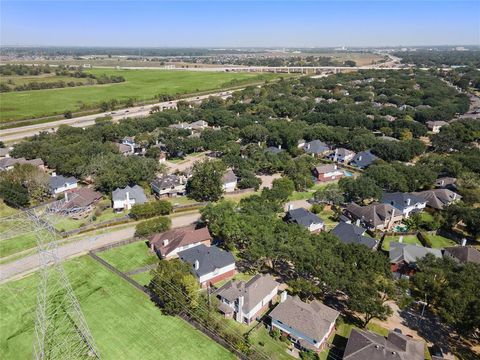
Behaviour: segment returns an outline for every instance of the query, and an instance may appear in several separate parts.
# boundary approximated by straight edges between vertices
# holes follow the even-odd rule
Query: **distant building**
[[[25,158],[19,158],[5,157],[0,159],[0,171],[7,171],[13,169],[16,164],[29,164],[37,167],[42,170],[45,170],[45,168],[43,160],[38,158],[30,160],[26,160]]]
[[[115,211],[130,210],[133,205],[138,204],[143,204],[148,201],[143,189],[143,188],[138,185],[132,186],[134,187],[127,186],[124,188],[117,188],[112,192],[112,196],[113,208]]]
[[[340,313],[316,300],[309,303],[303,302],[298,296],[290,297],[286,292],[282,293],[280,302],[269,315],[272,329],[277,329],[293,343],[297,348],[318,351],[324,350],[328,338],[334,331],[335,327],[335,323]]]
[[[210,246],[212,238],[207,227],[197,229],[193,226],[189,226],[183,228],[173,229],[169,231],[151,235],[149,238],[149,245],[152,251],[154,251],[161,259],[169,259],[177,257],[179,252],[201,245]]]
[[[186,191],[186,181],[185,177],[173,174],[172,174],[159,177],[150,183],[152,191],[156,196],[161,197],[172,197],[182,195],[184,195]]]
[[[453,191],[457,189],[457,184],[456,186],[457,180],[457,179],[453,177],[440,177],[442,178],[438,178],[435,182],[435,187],[440,188],[445,188],[449,189]]]
[[[52,195],[54,195],[54,196],[71,189],[77,188],[78,184],[77,179],[74,177],[66,177],[59,175],[54,175],[49,177],[49,188]]]
[[[424,360],[425,356],[425,345],[422,341],[415,340],[405,335],[391,330],[386,338],[382,336],[369,331],[353,328],[350,334],[343,356],[343,360]]]
[[[330,149],[327,144],[319,140],[313,140],[313,141],[306,143],[303,148],[306,153],[311,155],[314,156],[322,156],[326,154],[330,151]]]
[[[75,188],[64,192],[64,198],[56,202],[50,207],[50,211],[59,213],[70,216],[74,218],[82,218],[88,215],[95,208],[95,204],[102,198],[102,194],[89,188]]]
[[[355,152],[349,150],[344,148],[336,148],[333,152],[328,155],[328,159],[333,160],[331,161],[347,164],[354,158],[355,154]]]
[[[206,287],[210,285],[229,278],[236,274],[235,260],[232,254],[215,246],[208,247],[203,244],[201,244],[192,248],[179,252],[178,255],[181,260],[191,265],[193,273],[202,287]]]
[[[122,144],[130,147],[131,151],[130,152],[131,154],[142,155],[145,153],[145,148],[139,144],[136,143],[134,137],[126,137],[122,139]]]
[[[133,151],[132,147],[128,145],[120,143],[114,143],[114,144],[117,148],[120,154],[125,155],[123,156],[133,155],[134,152]]]
[[[462,197],[458,194],[446,188],[436,189],[413,193],[425,201],[426,201],[427,206],[437,210],[441,210],[445,207],[454,202],[461,200]]]
[[[280,145],[277,147],[271,146],[265,149],[264,152],[267,153],[274,154],[278,154],[284,151],[285,150],[281,148],[281,145]]]
[[[214,295],[220,300],[219,309],[225,316],[234,318],[237,322],[249,324],[263,314],[274,301],[277,296],[278,288],[280,284],[270,275],[257,274],[247,282],[243,281],[231,280],[215,291]]]
[[[0,148],[0,158],[10,157],[9,156],[9,154],[11,150],[11,148],[7,147],[3,148]]]
[[[234,192],[236,188],[237,184],[237,177],[234,172],[230,169],[225,173],[225,174],[222,179],[222,181],[223,191],[227,193]]]
[[[353,166],[357,167],[361,169],[364,169],[371,165],[372,163],[378,159],[378,157],[373,154],[372,154],[370,150],[366,150],[368,151],[363,151],[356,154],[352,160],[351,159],[350,165]]]
[[[444,256],[451,258],[460,263],[466,263],[470,262],[473,263],[480,264],[480,251],[476,248],[472,246],[456,246],[450,247],[445,248],[444,252]]]
[[[316,178],[318,181],[323,182],[331,181],[340,179],[344,176],[344,172],[338,168],[339,167],[335,164],[327,164],[323,165],[317,166],[312,170],[313,174]]]
[[[425,208],[427,203],[426,200],[413,193],[408,193],[397,192],[393,193],[384,193],[382,199],[382,203],[389,204],[398,209],[402,213],[404,217],[408,218],[412,213],[419,213]]]
[[[410,276],[414,274],[417,269],[416,266],[417,261],[430,254],[438,258],[442,258],[442,251],[439,249],[426,248],[426,247],[398,242],[391,242],[390,245],[389,255],[392,272]]]
[[[365,237],[366,229],[359,226],[344,222],[340,222],[331,232],[333,234],[338,237],[341,242],[345,244],[356,244],[363,245],[367,247],[372,250],[377,249],[378,245],[378,241],[372,237],[366,236]]]
[[[325,225],[323,220],[318,216],[303,208],[296,209],[292,209],[287,212],[285,218],[286,222],[294,223],[306,228],[311,232],[317,232],[323,230]]]
[[[349,218],[355,221],[359,220],[361,224],[372,230],[389,230],[403,220],[403,214],[396,208],[389,204],[374,203],[367,206],[360,206],[353,202],[346,207],[345,212]]]
[[[439,133],[441,128],[446,125],[448,125],[448,123],[444,121],[428,121],[427,123],[426,121],[427,128],[434,133]]]

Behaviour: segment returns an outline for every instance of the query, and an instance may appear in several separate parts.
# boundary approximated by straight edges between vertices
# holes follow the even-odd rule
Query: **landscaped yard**
[[[259,82],[281,76],[274,74],[237,73],[213,72],[201,72],[150,70],[93,69],[85,71],[99,75],[103,74],[125,77],[125,82],[101,85],[73,87],[69,88],[11,92],[0,94],[0,123],[6,123],[13,120],[33,118],[52,115],[61,114],[68,110],[75,112],[81,110],[83,104],[87,107],[98,107],[101,102],[114,99],[122,101],[132,98],[143,101],[152,99],[159,94],[177,95],[225,88],[253,82]]]
[[[319,189],[324,187],[329,184],[336,183],[339,181],[330,181],[328,182],[316,182],[313,187],[309,189],[306,191],[300,192],[296,191],[290,196],[288,200],[290,201],[299,200],[307,200],[313,197],[313,194]]]
[[[122,272],[127,272],[149,265],[157,263],[159,260],[157,256],[151,252],[145,243],[145,240],[136,242],[121,246],[105,251],[97,253],[97,255]]]
[[[274,360],[290,360],[295,359],[289,355],[286,351],[288,348],[288,344],[279,340],[275,340],[275,339],[271,337],[268,331],[263,325],[258,328],[250,333],[250,340],[254,347],[263,353],[267,355],[269,359]]]
[[[382,248],[383,250],[388,251],[389,251],[390,247],[390,242],[398,242],[400,238],[400,236],[386,236],[383,241]],[[418,239],[416,235],[404,235],[403,238],[402,242],[406,244],[412,244],[420,246],[422,246],[421,242]]]
[[[115,360],[122,359],[172,359],[213,360],[234,359],[233,355],[182,320],[175,317],[163,316],[160,311],[145,295],[89,257],[83,257],[66,262],[65,267],[90,329],[102,358]],[[36,301],[36,288],[39,276],[35,274],[21,280],[5,284],[0,287],[0,358],[14,360],[32,358],[32,346],[34,339],[34,325]]]
[[[446,238],[439,235],[427,235],[430,240],[432,244],[432,248],[443,248],[451,246],[455,246],[458,245],[455,241]]]

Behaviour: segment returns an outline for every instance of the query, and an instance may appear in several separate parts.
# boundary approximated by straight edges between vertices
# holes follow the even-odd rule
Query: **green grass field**
[[[398,242],[400,237],[401,236],[388,236],[384,238],[382,246],[382,250],[389,251],[390,247],[390,242]],[[403,236],[403,243],[407,244],[411,244],[415,245],[422,246],[421,242],[418,239],[416,235],[407,235]]]
[[[275,78],[276,74],[233,73],[213,72],[174,71],[154,70],[126,70],[104,69],[93,69],[88,71],[96,74],[117,75],[123,76],[127,81],[113,84],[56,89],[0,93],[0,123],[6,123],[17,120],[26,119],[62,114],[68,110],[75,112],[81,109],[82,105],[95,108],[103,101],[114,99],[122,101],[135,97],[138,101],[152,100],[158,94],[178,95],[203,91],[212,90]]]
[[[233,355],[179,318],[164,316],[145,295],[120,278],[103,267],[89,257],[83,257],[65,262],[65,268],[102,358],[115,360],[124,359],[204,359],[212,360],[234,359]],[[21,280],[5,284],[0,286],[0,358],[14,360],[32,358],[32,347],[34,336],[34,319],[35,315],[37,274],[35,274]]]
[[[443,237],[439,235],[428,235],[428,238],[431,240],[432,244],[432,248],[442,248],[459,245],[456,242],[450,239]]]
[[[98,253],[97,255],[115,267],[121,272],[125,272],[137,269],[148,265],[157,263],[159,260],[155,254],[151,253],[144,241],[140,241],[118,247]]]
[[[27,84],[31,82],[39,82],[46,83],[63,81],[66,83],[70,82],[87,84],[87,78],[77,78],[69,76],[55,76],[55,74],[44,74],[37,76],[5,76],[1,78],[1,82],[7,83],[11,86],[15,86]],[[13,85],[10,84],[13,82]]]

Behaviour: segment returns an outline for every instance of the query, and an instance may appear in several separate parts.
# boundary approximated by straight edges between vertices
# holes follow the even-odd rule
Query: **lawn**
[[[333,210],[330,209],[332,208],[325,208],[323,211],[318,214],[317,215],[323,220],[328,231],[334,228],[338,223],[339,222],[331,219],[334,215],[335,214]]]
[[[263,325],[258,328],[250,333],[250,340],[254,347],[263,353],[267,355],[269,359],[274,360],[290,360],[295,359],[287,353],[288,344],[279,340],[278,341],[272,338],[267,330]]]
[[[451,246],[456,246],[457,244],[456,242],[450,239],[443,237],[439,235],[427,235],[429,239],[430,239],[432,244],[432,248],[443,248]]]
[[[329,184],[335,183],[339,182],[335,180],[336,181],[322,182],[316,182],[313,187],[309,189],[306,191],[300,192],[296,191],[290,196],[288,200],[290,201],[299,200],[307,200],[313,197],[314,193],[321,188],[322,188]]]
[[[158,94],[178,95],[225,88],[274,78],[280,76],[275,74],[235,73],[179,71],[147,70],[92,69],[87,71],[95,74],[118,75],[123,76],[126,81],[121,83],[68,88],[0,93],[0,123],[7,123],[14,120],[34,118],[62,114],[68,110],[75,112],[81,110],[83,104],[87,108],[96,108],[103,101],[114,99],[124,101],[130,98],[135,98],[139,101],[151,100]]]
[[[400,237],[401,236],[388,236],[384,238],[382,246],[382,250],[389,251],[390,247],[390,242],[398,242]],[[403,238],[403,243],[408,244],[412,244],[422,246],[421,242],[418,239],[416,235],[404,235]]]
[[[158,308],[143,294],[89,257],[83,257],[66,262],[65,267],[98,349],[102,358],[115,360],[122,359],[234,359],[233,355],[179,318],[163,316]],[[0,358],[13,360],[32,358],[32,346],[34,338],[34,322],[36,302],[36,286],[39,276],[35,274],[26,278],[0,286],[0,314],[2,320],[0,326]]]
[[[97,253],[97,255],[115,267],[122,272],[127,272],[149,265],[157,263],[159,260],[155,254],[151,253],[144,241],[136,242],[121,246],[105,251]]]

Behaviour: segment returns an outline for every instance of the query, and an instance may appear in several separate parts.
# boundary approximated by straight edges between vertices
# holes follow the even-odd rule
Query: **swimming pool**
[[[344,175],[347,177],[352,177],[353,175],[352,173],[346,170],[343,170]]]

